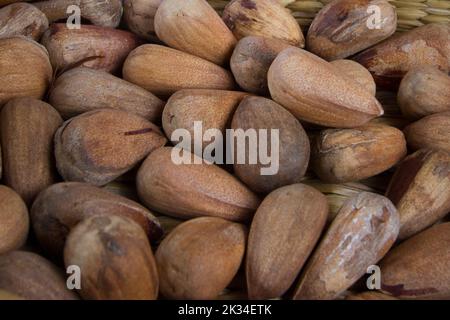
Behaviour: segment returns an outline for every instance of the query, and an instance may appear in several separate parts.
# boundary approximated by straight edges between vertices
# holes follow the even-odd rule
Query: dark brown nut
[[[378,86],[382,88],[393,90],[397,89],[403,76],[410,70],[420,65],[433,66],[440,69],[445,72],[450,72],[450,25],[444,24],[432,23],[412,30],[391,38],[357,55],[354,59],[368,69],[372,74]]]
[[[381,288],[383,292],[390,294],[401,299],[450,299],[450,276],[448,272],[450,265],[450,254],[448,245],[450,241],[450,223],[443,223],[432,227],[420,233],[409,239],[390,251],[380,263],[381,275]]]
[[[187,221],[175,228],[162,242],[155,253],[160,279],[160,289],[163,296],[170,299],[203,299],[215,299],[227,286],[232,280],[240,268],[244,256],[247,234],[246,226],[218,218],[210,217],[203,217]]]
[[[55,70],[60,71],[76,66],[80,65],[112,73],[118,72],[128,54],[141,43],[138,37],[130,32],[109,28],[90,25],[83,25],[78,29],[70,29],[64,24],[52,24],[49,29],[45,32],[41,41],[48,51],[50,56],[50,60]]]
[[[0,0],[0,7],[3,7],[12,3],[21,2],[31,2],[28,0]]]
[[[202,216],[212,216],[219,217],[234,221],[249,221],[260,203],[257,196],[236,178],[220,167],[202,162],[201,158],[182,149],[165,147],[152,152],[143,163],[138,172],[136,179],[138,194],[141,200],[147,207],[168,215],[185,219]],[[173,161],[172,156],[186,157],[193,162],[177,164]]]
[[[158,295],[159,280],[156,263],[146,235],[140,226],[129,218],[112,215],[94,215],[80,222],[69,234],[64,250],[64,259],[66,267],[73,265],[80,267],[81,279],[81,288],[79,292],[83,299],[108,300],[155,300]]]
[[[137,203],[124,197],[109,192],[103,189],[82,183],[72,182],[55,184],[40,193],[33,204],[30,214],[33,229],[37,239],[44,250],[50,255],[54,257],[61,257],[66,238],[71,229],[81,221],[95,214],[112,215],[124,216],[131,219],[140,225],[151,241],[156,242],[162,235],[162,230],[157,218],[144,207]]]
[[[47,1],[44,1],[32,3],[47,15],[49,21],[53,22],[65,19],[74,13],[69,10],[69,6],[74,5],[79,6],[81,17],[96,25],[106,27],[116,28],[119,24],[121,19],[123,10],[121,0],[51,0]]]
[[[416,119],[439,112],[450,111],[450,77],[445,73],[435,67],[427,66],[420,66],[409,71],[402,80],[400,86],[398,93],[398,103],[403,114],[407,117],[412,119]]]
[[[194,125],[194,121],[201,121],[203,132],[210,129],[215,129],[220,130],[225,138],[225,131],[228,126],[237,107],[244,97],[248,95],[244,92],[220,90],[196,89],[185,89],[177,92],[170,97],[163,111],[162,120],[163,127],[167,137],[175,144],[179,142],[176,140],[172,140],[172,135],[176,129],[186,129],[193,138],[195,134]],[[192,142],[190,151],[202,157],[202,151],[197,154],[194,148],[194,142]],[[203,141],[202,150],[205,150],[205,147],[211,143],[207,141]]]
[[[280,40],[255,36],[249,36],[244,38],[243,38],[237,43],[230,61],[230,67],[235,78],[240,87],[249,92],[262,95],[269,95],[269,91],[267,81],[267,73],[271,64],[278,54],[289,46],[289,44]]]
[[[313,170],[323,181],[327,182],[340,183],[358,181],[374,176],[387,170],[392,167],[405,157],[407,153],[406,142],[403,134],[399,129],[384,125],[369,124],[364,126],[352,129],[330,129],[322,131],[316,138],[314,145],[313,143],[311,162]]]
[[[295,184],[275,190],[266,197],[259,207],[252,222],[248,241],[246,263],[246,275],[248,292],[251,299],[267,299],[281,297],[292,285],[319,238],[327,220],[328,212],[328,205],[326,197],[314,188],[301,184]]]
[[[164,0],[157,9],[154,22],[155,31],[159,39],[171,47],[191,54],[207,60],[219,65],[223,65],[228,62],[236,43],[236,39],[217,13],[206,0]]]
[[[164,96],[169,96],[179,90],[184,89],[208,89],[233,90],[235,86],[233,78],[230,72],[204,59],[170,48],[158,45],[147,44],[139,47],[131,52],[124,63],[123,70],[123,78],[148,90],[157,95]]]
[[[232,0],[225,8],[223,12],[222,18],[238,40],[247,36],[259,36],[278,39],[288,43],[294,46],[300,47],[304,47],[304,38],[298,23],[288,10],[284,8],[281,4],[271,0]]]
[[[56,131],[62,125],[62,119],[56,110],[49,104],[33,98],[16,98],[9,101],[3,108],[0,115],[0,126],[2,151],[3,153],[4,183],[16,191],[24,200],[28,205],[31,204],[37,194],[44,189],[58,180],[56,170],[53,154],[53,137]]]
[[[315,17],[308,31],[307,38],[307,50],[329,61],[346,58],[372,46],[388,38],[396,31],[397,23],[397,16],[395,7],[385,0],[336,0],[325,6]],[[370,9],[375,6],[378,11],[376,18],[379,18],[379,23],[374,17],[374,11]]]
[[[394,297],[375,291],[368,291],[356,294],[352,294],[346,297],[346,300],[399,300]]]
[[[52,67],[50,63],[48,54],[45,48],[36,42],[24,37],[13,37],[5,39],[0,39],[0,107],[9,100],[16,97],[33,97],[39,99],[43,97],[52,79]]]
[[[302,275],[293,299],[334,299],[346,290],[362,276],[366,273],[368,267],[375,264],[386,254],[397,238],[400,224],[398,212],[389,199],[377,194],[364,192],[346,201],[310,259]]]
[[[298,118],[308,122],[324,126],[345,128],[361,126],[376,117],[381,116],[384,112],[380,104],[372,94],[353,81],[349,81],[339,70],[329,63],[306,51],[298,48],[291,47],[282,51],[276,58],[269,69],[268,76],[269,89],[273,99],[286,108]]]
[[[401,229],[400,227],[399,239],[405,239],[428,227],[443,218],[450,210],[450,153],[440,150],[432,150],[422,149],[404,159],[393,176],[385,196],[391,199],[398,209],[400,215]]]
[[[246,97],[239,105],[232,119],[231,128],[236,131],[241,129],[245,132],[249,130],[256,130],[256,148],[244,141],[239,142],[239,138],[235,138],[232,143],[236,149],[245,152],[245,163],[239,163],[238,155],[236,155],[233,167],[237,177],[257,193],[268,193],[279,187],[300,182],[306,172],[310,156],[310,143],[307,135],[299,121],[290,113],[272,100],[260,97]],[[267,135],[264,143],[267,150],[259,150],[263,137],[259,134],[261,130],[266,130]],[[264,153],[271,157],[270,163],[265,165],[260,157]],[[259,154],[256,165],[248,162],[252,157],[251,153]]]
[[[8,187],[0,185],[0,255],[19,248],[25,244],[28,235],[29,225],[29,219],[27,207],[18,194]]]
[[[130,30],[141,38],[147,40],[156,41],[157,37],[155,33],[154,22],[154,18],[157,10],[159,6],[163,0],[123,0],[123,17],[126,24]]]
[[[88,182],[94,185],[104,185],[130,170],[153,150],[166,144],[166,139],[158,128],[154,124],[139,116],[119,110],[109,109],[100,109],[79,115],[66,121],[57,131],[55,135],[55,154],[58,171],[66,181]]]
[[[336,60],[331,62],[331,64],[338,68],[346,77],[355,81],[365,89],[375,96],[376,92],[376,85],[374,80],[371,74],[365,67],[354,61],[350,60],[340,59],[342,60]]]
[[[49,101],[60,113],[63,118],[67,119],[85,112],[105,108],[111,108],[125,111],[136,114],[143,117],[152,122],[159,123],[164,105],[164,102],[149,92],[142,88],[103,71],[84,67],[78,67],[64,73],[56,80],[51,89]]]
[[[442,149],[450,153],[450,111],[439,113],[433,114],[419,120],[411,124],[404,129],[404,133],[409,146],[413,150],[417,150],[423,148],[438,149]]]
[[[38,41],[49,25],[47,18],[44,13],[31,4],[23,3],[14,3],[0,9],[0,38],[6,38],[19,35],[31,38],[32,39]]]
[[[79,299],[75,292],[71,291],[67,288],[66,281],[63,271],[59,269],[49,261],[35,253],[22,251],[14,251],[0,256],[0,288],[6,290],[11,293],[30,300],[77,300]]]

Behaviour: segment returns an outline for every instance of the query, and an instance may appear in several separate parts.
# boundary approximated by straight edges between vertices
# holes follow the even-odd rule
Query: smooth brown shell
[[[257,36],[249,36],[244,38],[243,38],[237,43],[230,61],[230,66],[237,83],[245,90],[249,92],[261,95],[269,95],[269,90],[267,82],[267,74],[270,66],[278,54],[289,46],[289,44],[280,40],[269,38],[265,38]]]
[[[164,109],[162,117],[162,124],[167,137],[175,144],[179,142],[176,140],[172,140],[172,135],[176,129],[186,129],[194,138],[194,122],[201,121],[203,130],[203,134],[210,129],[219,129],[225,137],[225,131],[228,126],[237,107],[244,97],[248,95],[244,92],[220,90],[198,89],[186,89],[178,91],[171,96]],[[202,150],[212,142],[203,140],[202,146]],[[195,153],[194,146],[194,142],[192,141],[190,152]],[[202,152],[197,155],[203,156]]]
[[[223,12],[222,17],[226,24],[238,40],[247,36],[260,36],[270,38],[278,39],[297,47],[303,47],[305,41],[301,30],[298,23],[288,10],[284,8],[281,4],[271,0],[233,0],[228,3]]]
[[[50,63],[48,54],[45,48],[36,42],[27,38],[18,36],[5,39],[0,39],[0,106],[9,100],[16,97],[23,97],[27,96],[39,99],[43,97],[52,79],[52,67]]]
[[[120,70],[125,59],[130,52],[140,44],[139,38],[130,32],[109,28],[91,25],[83,25],[78,29],[70,29],[64,24],[57,23],[51,25],[49,29],[43,35],[41,42],[48,50],[53,68],[58,71],[62,71],[80,65],[112,73],[116,73]]]
[[[342,59],[338,60],[331,61],[331,64],[338,68],[342,72],[344,76],[346,76],[356,82],[362,87],[368,91],[375,96],[376,94],[376,85],[374,80],[370,72],[363,66],[356,62],[351,60]]]
[[[138,194],[141,200],[146,206],[164,214],[185,219],[202,216],[212,216],[219,217],[234,221],[249,221],[259,204],[259,198],[236,178],[220,167],[202,162],[202,159],[184,150],[177,148],[164,147],[156,150],[150,154],[139,169],[136,180]],[[177,164],[172,160],[180,154],[188,157],[193,162],[189,164]]]
[[[378,194],[363,192],[346,201],[310,259],[301,277],[299,284],[294,293],[294,299],[306,300],[323,299],[334,299],[347,289],[367,272],[368,267],[377,263],[389,250],[397,238],[400,224],[398,212],[390,200]]]
[[[404,133],[409,146],[413,150],[417,150],[422,148],[441,149],[450,152],[450,111],[446,112],[436,113],[423,118],[411,124],[404,129]]]
[[[416,28],[393,37],[357,55],[354,60],[366,67],[373,75],[377,85],[383,88],[393,90],[397,89],[403,76],[411,69],[421,65],[433,66],[440,69],[445,72],[450,72],[450,25],[444,24],[432,23]]]
[[[53,152],[53,136],[62,123],[62,119],[56,110],[49,104],[33,98],[16,98],[9,101],[3,108],[0,114],[0,127],[4,175],[3,175],[4,183],[14,189],[24,200],[27,204],[31,204],[37,194],[48,186],[54,183],[58,180]]]
[[[330,129],[322,131],[313,144],[311,162],[313,170],[323,181],[328,182],[339,183],[357,181],[374,176],[387,170],[395,165],[407,155],[406,141],[402,132],[398,129],[390,126],[369,124],[364,126],[352,129]]]
[[[148,91],[142,88],[103,71],[84,67],[79,67],[68,71],[62,74],[53,84],[49,98],[49,102],[59,111],[63,118],[67,119],[82,113],[98,109],[107,108],[118,109],[136,114],[156,123],[160,122],[162,111],[164,106],[164,102]]]
[[[380,267],[382,275],[381,280],[382,282],[381,287],[382,291],[402,299],[450,299],[450,276],[448,271],[450,267],[450,223],[444,223],[432,227],[407,240],[395,248],[391,250],[381,262]]]
[[[394,174],[385,195],[391,199],[398,209],[400,216],[401,227],[399,235],[399,239],[405,239],[428,227],[443,218],[450,210],[450,153],[442,150],[433,150],[421,149],[403,160]]]
[[[64,259],[66,267],[73,265],[80,267],[81,277],[81,288],[79,292],[84,299],[105,300],[156,300],[158,293],[159,279],[155,260],[146,235],[138,224],[126,217],[111,215],[96,215],[88,218],[79,223],[69,234],[64,250]]]
[[[123,9],[121,0],[104,0],[100,1],[96,0],[84,0],[68,1],[64,0],[62,1],[43,1],[32,3],[37,7],[47,16],[50,22],[60,21],[69,17],[74,14],[74,11],[68,10],[70,5],[77,5],[79,8],[81,17],[86,20],[95,25],[112,28],[118,27],[121,20]],[[69,20],[68,22],[74,22]]]
[[[29,219],[27,207],[18,194],[8,187],[0,185],[0,255],[19,248],[25,244],[28,235],[29,225]]]
[[[355,82],[347,79],[339,70],[329,63],[314,55],[304,50],[292,47],[286,49],[279,54],[270,67],[268,74],[268,82],[271,95],[274,100],[286,108],[298,118],[305,121],[323,126],[336,127],[354,127],[362,125],[376,117],[381,116],[384,112],[380,104],[373,95]]]
[[[117,215],[126,217],[131,219],[140,225],[151,241],[156,242],[162,235],[162,230],[158,219],[144,207],[138,203],[121,196],[91,185],[77,182],[66,182],[53,185],[42,192],[41,192],[34,202],[30,213],[33,229],[40,246],[50,255],[54,257],[61,257],[66,238],[71,229],[81,221],[95,214],[112,215]]]
[[[336,0],[328,4],[318,12],[308,30],[307,39],[307,47],[309,51],[329,61],[346,58],[372,46],[388,38],[396,31],[397,23],[397,16],[395,7],[385,0]],[[374,5],[379,11],[379,25],[375,25],[374,11],[370,10]],[[368,28],[370,23],[374,24],[372,28]]]
[[[14,3],[0,9],[0,38],[6,38],[19,35],[31,38],[32,39],[38,41],[49,25],[47,18],[44,13],[31,4],[25,3]]]
[[[233,78],[230,72],[204,59],[170,48],[158,45],[147,44],[139,47],[131,52],[124,63],[123,70],[123,75],[124,79],[142,87],[157,95],[164,96],[168,96],[181,89],[209,89],[232,90],[235,86]]]
[[[59,269],[49,261],[42,257],[34,253],[22,251],[14,251],[0,256],[0,288],[1,288],[26,299],[33,300],[78,300],[79,298],[76,293],[67,289],[65,276],[62,270]]]
[[[159,38],[169,46],[207,60],[219,65],[223,65],[228,62],[235,45],[236,45],[236,39],[217,13],[206,0],[164,0],[159,6],[156,12],[154,23],[155,31]]]
[[[157,40],[157,37],[155,33],[154,20],[155,15],[157,10],[159,6],[163,0],[123,0],[123,18],[126,24],[130,30],[141,38],[147,40]]]
[[[215,299],[220,293],[232,280],[238,271],[244,256],[247,234],[246,226],[218,218],[210,217],[202,217],[185,222],[174,229],[162,242],[155,253],[160,279],[160,289],[163,296],[169,299],[181,299],[198,300]]]
[[[86,182],[95,185],[104,185],[131,169],[155,149],[165,145],[166,139],[158,128],[154,124],[139,116],[119,110],[109,109],[101,109],[87,112],[66,121],[57,131],[55,135],[55,154],[58,171],[66,181]]]
[[[290,113],[272,100],[260,97],[246,97],[239,105],[232,119],[231,126],[232,130],[255,130],[258,136],[256,140],[257,145],[255,146],[248,142],[239,142],[239,137],[233,140],[232,145],[237,150],[233,166],[235,174],[254,191],[260,193],[267,193],[282,186],[300,182],[307,170],[310,154],[310,143],[307,135],[299,121]],[[266,141],[266,150],[260,150],[261,130],[266,130],[267,134]],[[263,153],[271,157],[269,164],[263,164],[260,157]],[[256,164],[249,164],[249,160],[254,153],[258,155]],[[239,163],[239,152],[245,153],[244,164]],[[279,135],[277,140],[272,140],[275,134]]]
[[[429,66],[420,66],[409,71],[402,80],[398,92],[398,103],[403,114],[407,117],[413,119],[418,119],[431,114],[447,111],[450,111],[450,77],[444,72],[435,67]]]
[[[306,260],[312,251],[321,234],[327,220],[328,212],[328,205],[326,197],[314,188],[301,184],[296,184],[276,189],[266,197],[259,207],[252,222],[249,234],[246,261],[246,271],[247,287],[250,298],[260,300],[281,297],[289,288],[295,280]]]

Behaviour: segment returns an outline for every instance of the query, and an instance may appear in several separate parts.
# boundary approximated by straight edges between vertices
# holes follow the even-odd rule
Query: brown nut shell
[[[160,287],[161,293],[165,298],[197,300],[215,299],[220,293],[232,280],[238,271],[244,256],[247,234],[246,226],[213,217],[203,217],[187,221],[176,227],[162,242],[158,248],[155,255],[160,277]]]
[[[125,59],[130,52],[140,44],[139,38],[130,32],[110,28],[91,25],[83,25],[78,29],[70,29],[64,24],[58,23],[51,25],[49,29],[45,32],[41,41],[48,51],[50,56],[50,60],[54,69],[60,71],[76,66],[80,65],[112,73],[116,73],[120,70]]]
[[[403,114],[407,117],[413,119],[418,119],[428,115],[446,111],[450,111],[450,77],[444,72],[435,67],[429,66],[420,66],[409,71],[402,80],[398,92],[398,103]]]
[[[281,4],[276,1],[268,0],[233,0],[228,3],[223,12],[222,17],[226,24],[238,40],[247,36],[259,36],[281,40],[294,46],[303,47],[305,41],[301,30],[298,23],[288,10],[284,8]]]
[[[302,49],[292,47],[286,49],[279,54],[270,67],[268,74],[268,82],[271,95],[274,100],[286,108],[299,119],[319,125],[333,127],[354,127],[362,125],[374,118],[383,114],[383,110],[380,104],[372,94],[353,81],[349,81],[339,70],[329,63],[314,55]]]
[[[37,194],[44,189],[58,180],[53,152],[53,137],[56,131],[62,125],[62,120],[59,113],[50,105],[35,98],[16,98],[9,101],[3,108],[0,114],[0,126],[4,175],[3,173],[4,183],[17,191],[27,204],[31,204]]]
[[[67,119],[82,113],[98,109],[107,108],[117,109],[136,114],[143,117],[152,122],[159,123],[164,105],[164,102],[148,91],[140,87],[112,75],[106,72],[85,67],[79,67],[68,71],[62,74],[54,83],[51,90],[49,101],[60,113],[63,118]]]
[[[301,184],[295,184],[277,189],[268,195],[263,201],[259,207],[252,222],[249,234],[246,261],[246,274],[248,294],[251,299],[267,299],[281,297],[289,288],[295,280],[306,260],[312,251],[321,234],[327,220],[328,212],[328,205],[326,197],[314,188]]]
[[[64,273],[52,263],[44,258],[32,252],[18,251],[14,251],[0,256],[0,288],[8,291],[25,299],[34,300],[78,300],[79,298],[75,292],[69,290],[66,285],[66,281]]]
[[[85,182],[100,186],[108,183],[131,169],[153,150],[162,146],[166,143],[166,139],[158,128],[154,124],[139,116],[119,110],[109,109],[100,109],[79,115],[66,121],[58,130],[55,135],[55,154],[58,171],[66,181],[72,181]]]
[[[256,146],[241,140],[237,137],[233,141],[234,150],[237,150],[233,167],[236,176],[254,191],[260,193],[267,193],[283,186],[300,182],[307,170],[310,154],[310,143],[307,135],[299,121],[288,111],[273,101],[262,97],[246,97],[239,105],[232,119],[231,128],[236,131],[241,130],[245,132],[249,130],[256,130]],[[267,154],[270,163],[262,163],[261,154]],[[245,153],[245,163],[241,163],[239,159],[239,152]],[[257,154],[257,160],[255,165],[248,160]],[[260,133],[267,132],[266,138]],[[266,144],[265,148],[260,146]]]
[[[0,185],[0,255],[19,248],[25,244],[28,235],[29,225],[29,219],[28,210],[25,204],[18,194],[8,187]]]
[[[156,12],[154,23],[155,31],[159,39],[171,47],[191,54],[207,60],[219,65],[223,65],[228,62],[235,45],[236,45],[236,39],[217,13],[206,0],[164,0],[159,6]]]
[[[355,294],[352,294],[346,297],[346,300],[395,300],[399,300],[395,298],[395,297],[375,291],[368,291],[364,292]]]
[[[94,215],[80,222],[69,234],[64,250],[64,259],[66,267],[73,265],[80,267],[81,277],[81,288],[79,292],[84,299],[103,300],[155,300],[158,295],[159,282],[157,269],[154,257],[146,235],[140,226],[130,219],[122,216],[110,215]]]
[[[202,216],[213,216],[235,221],[249,221],[259,204],[259,198],[236,178],[220,167],[202,162],[201,158],[179,148],[164,147],[156,150],[150,154],[139,169],[136,180],[138,194],[142,202],[151,209],[168,215],[185,219]],[[177,164],[172,160],[179,156],[186,157],[193,162],[188,164],[184,163]]]
[[[45,48],[36,42],[27,38],[18,36],[0,40],[0,106],[9,100],[16,97],[31,97],[39,99],[43,97],[52,79],[53,73],[48,54]]]
[[[249,92],[261,95],[269,95],[269,90],[267,82],[267,74],[270,66],[278,54],[289,46],[289,44],[280,40],[269,38],[265,38],[257,36],[247,36],[239,41],[236,46],[231,57],[230,66],[237,83],[245,90]]]
[[[450,25],[446,24],[431,23],[400,34],[389,39],[357,55],[354,60],[366,67],[373,75],[376,82],[379,87],[392,90],[397,90],[401,80],[406,73],[413,68],[423,65],[436,67],[445,72],[450,72]]]
[[[0,38],[7,38],[13,36],[23,36],[28,37],[38,42],[42,35],[48,28],[49,25],[48,20],[44,13],[31,4],[25,3],[14,3],[0,9]]]
[[[159,6],[163,0],[123,0],[123,18],[126,24],[130,30],[141,38],[147,40],[157,40],[157,37],[155,33],[154,20],[155,15],[157,10]]]
[[[93,215],[98,214],[109,215],[107,214],[123,216],[131,219],[140,225],[151,241],[157,241],[162,235],[162,229],[156,217],[144,207],[137,203],[122,196],[111,193],[103,189],[87,184],[75,182],[67,182],[55,184],[40,193],[33,205],[30,213],[33,229],[37,239],[42,248],[50,255],[56,257],[61,257],[66,238],[71,229],[81,221]]]
[[[398,212],[389,199],[373,193],[362,192],[346,201],[310,259],[302,275],[293,299],[307,300],[320,299],[334,299],[346,290],[362,276],[366,273],[368,267],[375,264],[386,254],[397,238],[400,224]]]
[[[167,137],[171,139],[176,129],[186,129],[194,138],[195,132],[195,121],[201,121],[203,134],[210,129],[216,129],[221,131],[224,136],[227,128],[238,105],[248,94],[244,92],[221,90],[197,89],[186,89],[175,92],[168,100],[163,112],[162,119],[163,127]],[[202,146],[202,151],[197,155],[202,156],[206,146],[210,144],[210,141],[203,141]],[[195,153],[194,142],[192,141],[190,152]],[[178,143],[178,140],[171,140],[174,144]]]
[[[357,181],[374,176],[387,170],[392,167],[405,157],[407,153],[406,142],[403,133],[398,129],[390,126],[369,124],[364,126],[352,129],[330,129],[322,131],[316,138],[315,142],[312,149],[312,158],[311,162],[314,172],[325,182],[341,183]]]
[[[400,216],[400,220],[401,226],[399,236],[400,239],[405,239],[428,227],[443,218],[450,210],[450,153],[442,150],[434,150],[422,149],[404,159],[393,176],[388,188],[386,192],[386,196],[391,199],[398,209]]]
[[[338,68],[343,74],[349,78],[357,82],[360,86],[364,88],[368,91],[375,96],[376,94],[376,85],[374,80],[370,72],[363,66],[356,62],[351,60],[342,59],[338,60],[331,61],[331,64]]]
[[[388,38],[396,31],[397,23],[397,14],[394,6],[385,0],[336,0],[328,4],[318,12],[308,30],[307,39],[307,47],[309,51],[329,61],[346,58],[372,46]],[[375,18],[373,8],[377,9]],[[376,18],[380,18],[378,24]]]
[[[450,152],[450,111],[438,113],[427,116],[411,124],[404,129],[404,133],[409,146],[413,150],[417,150],[422,148],[441,149]]]
[[[139,47],[131,52],[124,63],[123,70],[123,75],[124,79],[140,86],[159,96],[168,96],[181,89],[209,89],[232,90],[235,85],[233,78],[230,72],[204,59],[170,48],[158,45],[148,44]]]
[[[79,9],[79,13],[83,19],[87,20],[92,24],[104,27],[114,28],[118,27],[121,20],[123,9],[121,0],[104,0],[100,1],[96,0],[78,0],[74,1],[70,0],[55,0],[53,1],[46,1],[34,2],[33,4],[43,12],[44,12],[50,22],[60,21],[72,16],[76,12],[69,6],[76,5]],[[68,24],[73,23],[73,20],[68,19]]]
[[[380,267],[382,275],[381,280],[381,287],[382,291],[401,299],[450,299],[450,276],[448,272],[450,265],[450,254],[448,245],[450,241],[450,223],[443,223],[432,227],[422,232],[407,240],[395,248],[391,250],[381,262]]]

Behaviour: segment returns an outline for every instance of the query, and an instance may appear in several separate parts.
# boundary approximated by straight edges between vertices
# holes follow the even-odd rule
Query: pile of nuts
[[[308,30],[302,30],[290,12],[277,0],[231,0],[220,16],[206,0],[101,0],[21,2],[0,0],[0,128],[2,184],[0,188],[0,299],[348,299],[357,300],[450,298],[450,222],[446,222],[450,207],[450,25],[433,23],[394,36],[398,21],[395,9],[387,0],[333,0],[318,13]],[[269,164],[260,157],[252,163],[251,137],[245,136],[244,162],[216,139],[229,132],[271,131],[271,135],[257,135],[256,151],[277,160],[278,170],[263,175]],[[392,124],[383,95],[397,96],[402,121]],[[180,144],[179,131],[196,138],[199,122],[206,133],[214,133],[205,140]],[[367,287],[370,268],[378,270],[379,285]],[[208,149],[215,160],[220,154],[232,160],[213,163],[204,157]],[[373,17],[369,7],[376,7],[381,18]],[[187,161],[175,162],[174,154]]]

